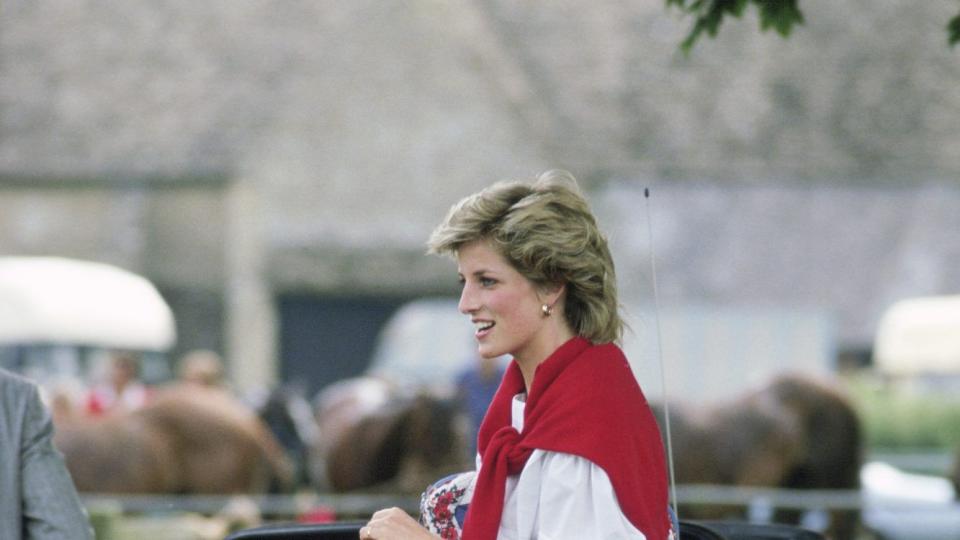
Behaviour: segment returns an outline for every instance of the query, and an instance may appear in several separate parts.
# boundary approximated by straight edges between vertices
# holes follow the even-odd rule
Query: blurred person
[[[476,443],[479,428],[489,405],[493,398],[505,372],[505,367],[500,361],[500,357],[492,358],[487,358],[480,356],[478,361],[461,372],[457,378],[457,394],[460,407],[467,416],[469,424],[467,449],[470,459],[475,459],[477,450]]]
[[[83,408],[87,394],[87,389],[81,379],[69,379],[58,381],[47,388],[47,393],[43,397],[49,408],[54,425],[58,426],[75,420],[85,414]],[[45,389],[41,388],[41,393]]]
[[[140,359],[138,354],[128,351],[112,351],[107,380],[93,387],[87,396],[86,409],[88,414],[95,416],[113,412],[127,412],[139,409],[149,401],[153,391],[139,380]]]
[[[178,379],[182,382],[209,387],[222,387],[224,382],[224,371],[222,358],[219,354],[211,350],[197,349],[188,352],[181,357],[178,366]]]
[[[36,384],[0,368],[0,538],[7,540],[79,540],[93,539],[93,531],[60,452],[53,445],[52,438],[54,429],[50,415],[42,403]]]
[[[461,537],[467,540],[621,538],[660,540],[676,537],[668,508],[666,460],[657,424],[627,361],[618,345],[624,327],[618,311],[614,266],[607,243],[573,177],[564,171],[549,171],[532,182],[500,182],[453,205],[443,223],[432,233],[428,244],[430,253],[451,255],[456,259],[462,290],[458,309],[475,323],[479,354],[487,359],[509,353],[513,358],[482,422],[478,437],[478,468],[475,475],[459,475],[440,489],[429,489],[421,506],[421,524],[397,507],[376,512],[359,533],[362,540],[375,540]]]

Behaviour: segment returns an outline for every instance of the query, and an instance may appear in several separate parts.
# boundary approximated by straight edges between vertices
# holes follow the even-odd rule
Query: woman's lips
[[[491,333],[495,323],[491,321],[473,321],[476,327],[475,336],[477,340],[481,339],[485,337]]]

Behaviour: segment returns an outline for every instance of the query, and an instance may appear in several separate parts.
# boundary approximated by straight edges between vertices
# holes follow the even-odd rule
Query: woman
[[[429,239],[429,252],[455,256],[462,288],[459,310],[472,319],[480,355],[489,358],[509,354],[514,358],[480,427],[478,439],[478,469],[462,533],[464,540],[622,538],[661,540],[671,537],[663,447],[654,418],[621,350],[615,344],[622,336],[623,324],[618,313],[614,267],[607,243],[570,173],[552,170],[540,176],[532,185],[518,182],[498,183],[457,203]],[[361,530],[361,539],[436,538],[401,510],[380,510]],[[455,538],[459,530],[430,528],[446,538]]]

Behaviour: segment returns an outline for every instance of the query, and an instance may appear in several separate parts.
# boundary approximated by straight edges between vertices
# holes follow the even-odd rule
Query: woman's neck
[[[560,324],[550,328],[540,341],[540,345],[533,350],[529,350],[514,355],[514,359],[517,363],[524,380],[526,393],[529,394],[537,367],[554,353],[558,348],[576,335],[565,324]]]

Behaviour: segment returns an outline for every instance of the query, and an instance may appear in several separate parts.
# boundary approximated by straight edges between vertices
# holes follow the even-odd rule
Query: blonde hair
[[[451,208],[443,222],[434,230],[428,241],[428,253],[454,256],[463,245],[479,240],[487,240],[522,275],[539,287],[566,285],[566,299],[563,312],[572,330],[578,335],[596,343],[620,342],[623,331],[623,322],[619,316],[614,265],[607,242],[573,176],[568,171],[552,170],[542,174],[532,183],[514,181],[497,183],[460,201]]]

